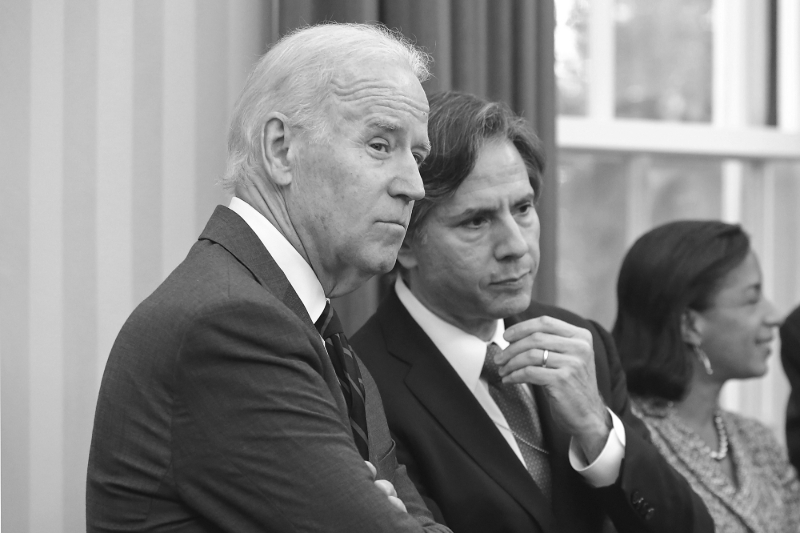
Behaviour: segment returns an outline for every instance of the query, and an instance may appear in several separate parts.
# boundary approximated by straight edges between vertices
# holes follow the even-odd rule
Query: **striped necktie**
[[[369,460],[368,438],[365,403],[365,389],[355,356],[355,353],[349,345],[343,332],[341,324],[331,304],[327,302],[324,311],[315,324],[317,329],[324,341],[326,350],[332,363],[347,405],[351,428],[356,447],[365,461]]]
[[[499,367],[494,361],[494,356],[501,352],[501,348],[495,343],[488,344],[485,362],[481,376],[487,380],[489,391],[491,396],[502,412],[514,437],[518,444],[527,469],[534,481],[549,501],[551,500],[552,485],[550,464],[542,433],[541,424],[533,395],[524,390],[525,384],[504,384],[499,374]]]

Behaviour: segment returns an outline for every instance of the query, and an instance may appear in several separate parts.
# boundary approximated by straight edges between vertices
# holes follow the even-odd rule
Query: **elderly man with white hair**
[[[396,457],[375,383],[347,343],[328,298],[344,295],[393,266],[408,224],[413,202],[425,194],[417,167],[429,151],[427,131],[428,104],[420,82],[428,76],[427,57],[396,34],[377,26],[329,24],[302,29],[282,39],[257,63],[236,106],[229,139],[228,169],[224,181],[235,193],[228,207],[218,206],[186,258],[153,294],[138,306],[120,331],[107,363],[98,400],[88,469],[87,532],[113,532],[434,531],[449,531],[435,523]]]

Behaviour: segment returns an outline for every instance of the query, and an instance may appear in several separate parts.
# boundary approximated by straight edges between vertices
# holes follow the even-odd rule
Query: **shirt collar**
[[[229,208],[240,216],[256,234],[284,274],[303,304],[312,322],[316,322],[324,310],[327,300],[323,289],[312,268],[289,242],[264,216],[243,200],[233,196],[229,204]]]
[[[485,359],[488,343],[473,335],[466,332],[442,319],[429,310],[410,290],[398,275],[395,285],[397,296],[412,317],[433,342],[468,387],[473,390],[478,384]],[[510,344],[503,338],[504,324],[502,320],[498,320],[494,335],[490,342],[495,342],[502,350]]]

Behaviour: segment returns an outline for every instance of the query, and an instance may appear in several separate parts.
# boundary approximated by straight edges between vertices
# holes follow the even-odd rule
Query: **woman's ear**
[[[693,346],[698,346],[701,344],[703,336],[703,318],[700,313],[692,309],[686,309],[681,316],[681,330],[682,340],[686,343]]]
[[[268,115],[261,132],[261,145],[262,161],[267,178],[277,186],[286,186],[290,184],[293,178],[293,166],[290,152],[297,149],[295,145],[297,139],[293,135],[286,116],[280,113],[273,112]]]

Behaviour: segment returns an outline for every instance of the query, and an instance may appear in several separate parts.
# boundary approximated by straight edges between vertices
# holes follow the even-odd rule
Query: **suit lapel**
[[[215,242],[232,254],[243,266],[248,269],[260,284],[273,294],[296,315],[300,318],[307,330],[308,335],[314,340],[313,345],[323,365],[322,374],[330,389],[344,423],[349,428],[349,419],[346,405],[333,368],[323,343],[304,305],[284,274],[255,233],[238,214],[224,206],[217,206],[199,239]]]
[[[411,365],[404,383],[458,445],[500,486],[507,492],[542,525],[543,530],[556,530],[555,518],[543,495],[519,460],[471,392],[434,344],[409,314],[392,290],[377,311],[389,352]]]
[[[199,238],[212,241],[224,247],[229,252],[253,274],[260,284],[272,292],[291,310],[313,328],[314,326],[302,302],[283,273],[258,237],[242,218],[230,209],[220,205],[215,210]]]
[[[537,404],[544,440],[548,449],[551,468],[554,512],[561,502],[566,502],[571,500],[558,497],[560,495],[573,493],[581,488],[573,487],[571,481],[575,479],[575,473],[570,464],[568,453],[571,437],[557,427],[550,410],[548,397],[540,386],[532,386],[533,391]],[[566,514],[555,512],[559,516],[569,516],[571,511],[567,510]]]

